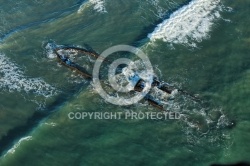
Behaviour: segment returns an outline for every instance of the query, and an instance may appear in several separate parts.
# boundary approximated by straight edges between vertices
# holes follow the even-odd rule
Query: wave
[[[3,89],[7,90],[11,92],[16,91],[21,92],[23,91],[27,93],[34,93],[34,94],[46,97],[50,97],[56,94],[57,92],[58,91],[54,87],[50,85],[40,78],[29,78],[25,76],[23,71],[19,69],[19,67],[14,63],[10,61],[10,59],[3,54],[0,54],[0,88]]]
[[[47,56],[47,58],[52,59],[56,58],[57,57],[55,53],[54,54],[54,49],[58,47],[60,47],[54,43],[47,43],[45,47],[45,52]]]
[[[47,15],[51,16],[47,18],[42,20],[32,22],[22,25],[15,27],[6,32],[0,32],[0,43],[2,43],[5,39],[14,34],[33,27],[38,26],[45,24],[50,23],[67,15],[78,8],[78,7],[81,3],[79,2],[65,9],[60,9],[62,10],[54,11],[54,12]]]
[[[91,5],[92,6],[94,7],[92,8],[96,11],[100,13],[103,13],[107,12],[107,11],[104,5],[105,4],[105,0],[89,0],[87,3],[85,2],[80,6],[77,12],[77,13],[81,13],[85,8]]]
[[[96,12],[102,12],[100,13],[107,12],[105,6],[104,5],[105,1],[103,0],[90,0],[90,3],[94,5],[94,10],[98,11]]]
[[[14,153],[19,146],[20,146],[22,142],[27,141],[28,141],[32,140],[32,136],[26,136],[28,137],[21,138],[11,149],[7,151],[6,155],[9,154],[14,154]]]
[[[151,34],[147,34],[151,41],[154,41],[158,39],[162,39],[163,41],[171,43],[182,44],[191,46],[196,47],[195,42],[201,42],[203,38],[208,38],[209,36],[208,34],[214,22],[214,20],[220,18],[220,14],[219,11],[221,10],[220,5],[220,0],[192,0],[188,5],[184,6],[171,14],[169,18],[160,23]]]

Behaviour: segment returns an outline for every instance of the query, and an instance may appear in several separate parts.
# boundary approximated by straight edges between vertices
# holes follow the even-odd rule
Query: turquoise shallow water
[[[161,1],[139,0],[126,2],[118,0],[94,1],[78,1],[72,0],[65,2],[54,0],[50,2],[25,0],[21,2],[12,1],[6,2],[0,2],[0,30],[1,34],[0,53],[0,102],[0,120],[1,124],[0,133],[1,165],[151,165],[209,165],[213,163],[231,163],[250,160],[249,136],[250,138],[249,101],[250,92],[248,87],[250,82],[249,71],[249,52],[250,36],[248,15],[250,2],[246,1],[207,1],[201,0],[187,1],[183,0]],[[182,120],[95,120],[91,119],[77,120],[71,120],[67,117],[69,112],[124,112],[128,110],[137,112],[142,111],[159,111],[142,101],[134,106],[122,107],[107,103],[98,95],[89,82],[66,68],[60,66],[48,51],[47,44],[52,42],[91,48],[99,53],[112,46],[119,44],[129,44],[140,48],[148,55],[156,73],[161,79],[201,97],[203,103],[196,103],[186,96],[177,98],[170,109],[178,109],[186,118]]]

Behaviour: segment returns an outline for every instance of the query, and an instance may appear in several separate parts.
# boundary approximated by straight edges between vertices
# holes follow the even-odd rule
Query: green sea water
[[[1,36],[0,51],[0,84],[0,147],[1,153],[0,166],[33,165],[131,165],[188,165],[192,166],[209,165],[215,163],[233,163],[243,161],[250,162],[250,122],[249,103],[250,92],[249,88],[250,81],[249,70],[250,64],[249,52],[250,38],[249,21],[248,17],[250,6],[250,1],[245,0],[237,1],[230,1],[222,0],[218,5],[220,17],[211,21],[212,25],[208,27],[209,21],[208,17],[204,28],[197,31],[205,32],[205,36],[201,38],[193,36],[186,32],[188,43],[167,41],[162,40],[150,41],[147,35],[153,32],[156,26],[166,20],[171,20],[171,14],[177,11],[177,15],[192,1],[180,0],[161,1],[139,0],[132,1],[110,0],[103,1],[100,5],[86,1],[80,1],[70,0],[66,1],[52,0],[48,2],[44,0],[31,1],[25,0],[19,2],[13,1],[0,1],[0,32]],[[114,120],[95,120],[91,119],[77,120],[68,119],[68,112],[124,112],[128,110],[137,112],[142,111],[160,111],[142,102],[134,106],[122,107],[107,103],[100,97],[87,80],[58,64],[55,58],[51,58],[46,49],[47,43],[51,43],[89,47],[99,53],[112,46],[119,44],[133,45],[142,49],[148,56],[157,75],[163,80],[194,94],[199,94],[203,102],[198,104],[187,97],[181,98],[175,101],[179,111],[188,118],[184,120]],[[176,34],[179,39],[183,34],[177,29],[170,34]],[[185,26],[179,18],[179,24],[188,30],[189,26]],[[195,47],[189,43],[196,43]]]

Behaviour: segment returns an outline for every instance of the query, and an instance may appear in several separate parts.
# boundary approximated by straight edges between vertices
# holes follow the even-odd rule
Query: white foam
[[[148,35],[151,41],[155,41],[157,39],[161,39],[166,42],[173,43],[182,44],[192,46],[196,46],[195,42],[201,42],[201,40],[210,36],[208,34],[213,24],[215,19],[220,17],[219,10],[220,10],[219,6],[220,0],[193,0],[187,5],[181,8],[172,14],[171,14],[169,18],[160,23],[151,34]]]
[[[105,5],[105,0],[89,0],[88,3],[84,2],[79,8],[77,12],[77,13],[81,13],[85,8],[89,6],[93,6],[93,9],[96,11],[100,13],[104,13],[107,12],[104,3]]]
[[[9,150],[8,151],[6,154],[14,154],[14,153],[19,146],[20,146],[23,141],[28,141],[32,140],[32,136],[28,136],[23,138],[22,138]]]
[[[43,80],[40,78],[29,78],[25,76],[23,71],[19,69],[19,67],[14,63],[10,61],[10,59],[3,54],[0,54],[0,88],[3,89],[7,90],[11,92],[16,91],[20,92],[23,91],[27,93],[32,93],[46,97],[49,97],[56,94],[57,93],[55,88],[47,83]]]
[[[44,125],[46,125],[54,127],[58,124],[52,122],[50,123],[44,123]]]
[[[85,8],[91,4],[87,3],[86,2],[85,0],[81,5],[77,11],[78,14],[82,13]]]
[[[152,87],[150,93],[151,96],[155,99],[161,101],[161,103],[166,103],[171,96],[171,95],[163,91],[156,87]]]
[[[105,0],[89,0],[91,4],[95,5],[94,6],[94,10],[96,10],[98,12],[102,13],[107,12],[105,6],[104,7]]]
[[[53,43],[49,43],[45,46],[46,52],[46,54],[48,58],[53,59],[57,57],[55,53],[54,52],[54,48],[57,46]]]

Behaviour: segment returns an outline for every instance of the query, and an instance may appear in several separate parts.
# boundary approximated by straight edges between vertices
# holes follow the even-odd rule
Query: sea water
[[[127,1],[115,0],[91,0],[81,1],[69,0],[64,2],[58,0],[12,1],[0,2],[0,112],[1,129],[0,134],[0,148],[1,152],[0,165],[121,165],[209,165],[213,163],[227,163],[243,161],[249,161],[250,149],[249,139],[250,135],[249,102],[250,90],[249,51],[250,35],[248,14],[250,2],[244,1],[208,0],[144,0]],[[181,113],[180,120],[130,119],[100,119],[96,120],[90,119],[73,120],[68,117],[69,112],[124,112],[128,111],[139,112],[155,112],[160,111],[143,101],[131,106],[125,107],[113,105],[101,98],[93,87],[91,81],[86,80],[70,70],[59,64],[52,50],[53,44],[60,45],[72,45],[84,48],[90,48],[99,53],[112,46],[120,44],[132,45],[141,49],[149,58],[153,66],[155,73],[160,79],[201,98],[201,102],[194,101],[190,96],[178,94],[175,99],[164,102],[164,108]]]

